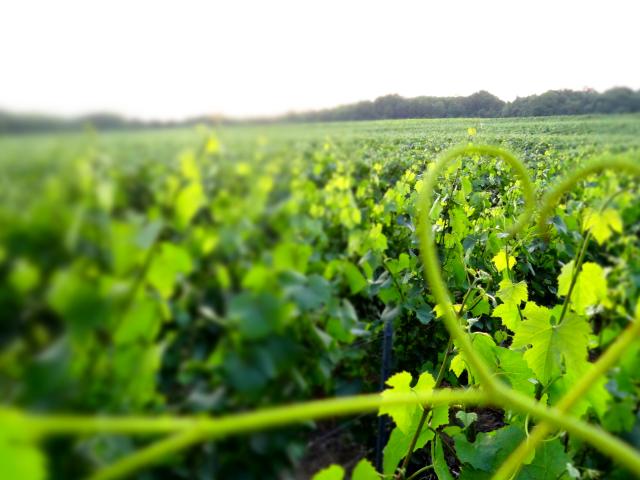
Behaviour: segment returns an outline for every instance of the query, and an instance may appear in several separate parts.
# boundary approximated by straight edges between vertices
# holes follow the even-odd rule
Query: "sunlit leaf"
[[[35,443],[35,439],[31,438],[31,433],[22,420],[22,414],[17,411],[0,407],[0,478],[4,479],[29,480],[45,480],[47,476],[45,456]]]
[[[577,278],[571,296],[571,306],[578,314],[587,314],[589,308],[597,305],[607,299],[607,283],[604,270],[598,264],[590,262],[584,262]],[[558,296],[565,296],[568,294],[572,277],[574,273],[574,262],[572,261],[564,265],[558,278]]]
[[[365,458],[364,458],[358,462],[352,473],[351,480],[379,480],[380,476],[375,469],[371,463]]]
[[[518,305],[523,301],[528,300],[528,293],[527,284],[523,281],[515,283],[515,284],[508,279],[503,279],[499,285],[500,289],[496,294],[504,303],[508,303]]]
[[[618,212],[613,209],[607,209],[601,212],[589,208],[585,210],[583,217],[583,227],[585,231],[591,231],[593,236],[599,244],[602,244],[611,237],[613,232],[622,232],[623,227],[621,218]]]
[[[573,314],[567,314],[561,324],[552,323],[551,318],[543,315],[535,315],[527,319],[520,325],[515,333],[511,348],[516,349],[526,347],[524,358],[539,380],[546,384],[555,377],[562,373],[564,364],[573,369],[587,362],[587,349],[591,327],[584,317]],[[556,307],[552,312],[552,316],[558,319],[561,307]]]
[[[503,270],[507,269],[507,258],[505,250],[501,249],[498,254],[497,254],[492,258],[492,262],[493,262],[498,272],[502,272]],[[516,263],[516,257],[509,255],[508,260],[508,268],[511,269]]]
[[[150,284],[155,287],[164,298],[169,298],[172,294],[179,276],[189,274],[193,268],[192,260],[188,252],[184,249],[171,243],[165,242],[160,245],[158,253],[154,256],[147,273],[147,278]]]
[[[345,473],[344,468],[339,465],[333,464],[328,467],[317,472],[312,478],[312,480],[343,480]]]

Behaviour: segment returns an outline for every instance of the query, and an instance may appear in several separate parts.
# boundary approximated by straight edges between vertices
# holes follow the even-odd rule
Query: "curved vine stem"
[[[622,156],[616,155],[605,155],[579,169],[572,174],[555,184],[542,198],[540,208],[540,214],[538,220],[538,229],[540,233],[545,234],[547,229],[547,221],[553,209],[565,193],[573,189],[577,183],[592,174],[607,170],[612,170],[630,173],[636,176],[640,176],[640,164]]]
[[[510,153],[495,147],[469,145],[452,149],[439,158],[431,167],[427,173],[421,192],[418,223],[418,230],[422,260],[425,277],[437,302],[444,311],[443,320],[448,331],[457,346],[464,352],[465,359],[477,374],[485,388],[489,390],[495,390],[499,384],[493,379],[490,370],[474,350],[469,337],[460,325],[458,316],[453,307],[450,293],[442,276],[435,243],[429,211],[433,200],[433,195],[439,174],[443,172],[447,165],[462,156],[475,154],[500,158],[507,162],[520,180],[525,202],[525,209],[514,226],[509,230],[512,235],[518,233],[532,218],[536,205],[535,193],[531,179],[524,164]]]
[[[548,422],[575,435],[621,463],[634,473],[640,476],[640,458],[638,452],[607,432],[568,415],[555,408],[546,407],[519,393],[501,386],[499,395],[477,389],[441,389],[428,392],[391,394],[383,397],[378,394],[362,395],[321,400],[268,408],[252,412],[233,414],[217,418],[179,417],[156,418],[136,417],[115,417],[31,415],[24,418],[24,426],[37,436],[107,434],[147,435],[165,433],[174,435],[157,442],[130,455],[96,473],[94,477],[103,480],[121,478],[149,465],[161,462],[169,455],[203,441],[222,438],[235,434],[239,434],[313,420],[365,412],[373,412],[384,406],[418,404],[431,406],[450,405],[503,406],[525,414],[529,413],[539,420]]]

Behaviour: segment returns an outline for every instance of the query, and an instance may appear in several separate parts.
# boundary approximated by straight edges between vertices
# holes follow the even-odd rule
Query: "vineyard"
[[[423,479],[626,479],[640,476],[640,115],[545,118],[413,120],[155,130],[0,136],[0,478],[9,480],[212,479],[418,480]]]

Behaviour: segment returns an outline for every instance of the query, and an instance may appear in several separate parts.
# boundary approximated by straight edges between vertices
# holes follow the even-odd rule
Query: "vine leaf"
[[[411,388],[412,378],[410,373],[404,371],[391,376],[386,383],[390,388],[383,391],[381,395],[386,398],[399,393],[422,392],[427,392],[433,389],[435,382],[432,375],[427,372],[421,374],[415,387]],[[411,431],[412,422],[416,412],[422,412],[422,407],[415,404],[403,405],[382,406],[379,410],[379,415],[387,414],[392,417],[398,428],[403,434],[409,434]]]
[[[188,275],[193,269],[193,263],[189,254],[185,249],[168,242],[161,243],[159,254],[155,255],[147,274],[147,279],[149,283],[157,289],[161,296],[165,299],[169,298],[173,294],[177,280],[179,275]]]
[[[552,313],[550,309],[546,307],[537,305],[535,302],[527,302],[522,312],[525,319],[540,321],[538,322],[544,321],[550,318]]]
[[[552,319],[559,317],[561,306],[556,306],[547,317],[539,312],[527,318],[518,328],[513,338],[512,349],[528,347],[524,354],[524,358],[539,380],[546,384],[561,373],[562,360],[573,369],[579,368],[587,363],[587,350],[591,328],[585,317],[573,314],[567,314],[561,324],[553,324]]]
[[[445,459],[442,444],[442,442],[439,437],[435,441],[433,447],[433,460],[434,470],[439,480],[454,480],[451,474],[448,466]]]
[[[333,464],[317,472],[312,478],[312,480],[343,480],[345,474],[345,470],[341,465]]]
[[[510,304],[519,305],[522,301],[526,301],[528,298],[527,284],[523,281],[515,283],[508,279],[504,279],[499,284],[500,288],[496,295],[505,303]]]
[[[187,226],[198,211],[204,204],[206,200],[201,183],[199,182],[191,182],[179,192],[175,202],[175,215],[178,226],[183,229]]]
[[[474,350],[493,371],[496,364],[494,350],[496,346],[494,341],[489,335],[479,332],[471,333],[471,341]],[[452,359],[450,369],[459,377],[464,370],[469,371],[470,381],[474,381],[478,379],[478,373],[472,368],[471,368],[465,358],[464,352],[460,350],[454,358]]]
[[[510,330],[515,331],[517,327],[521,322],[519,314],[518,306],[513,303],[502,303],[493,310],[492,317],[499,318],[501,319],[501,323]]]
[[[22,414],[14,410],[0,408],[0,443],[0,478],[7,479],[34,480],[46,480],[46,459],[41,450],[37,447],[31,434],[24,426],[22,420]]]
[[[354,469],[352,473],[351,480],[379,480],[380,476],[375,469],[371,463],[365,458],[362,458],[358,463]]]
[[[607,297],[607,284],[604,271],[600,265],[592,262],[587,262],[582,265],[582,268],[577,277],[575,285],[571,294],[570,305],[575,312],[582,315],[587,313],[589,308],[597,305],[600,303],[608,304]],[[562,267],[561,273],[558,277],[558,296],[567,296],[574,270],[574,261],[571,261]]]
[[[416,410],[412,419],[411,426],[408,430],[408,433],[403,433],[398,427],[394,428],[384,449],[383,466],[383,470],[384,474],[392,474],[395,470],[401,460],[407,455],[411,442],[420,422],[422,411]],[[413,451],[423,448],[426,443],[434,438],[434,430],[441,426],[449,423],[449,408],[445,405],[433,407],[426,421],[430,428],[423,427],[416,441]]]
[[[446,306],[444,306],[438,303],[434,306],[433,310],[436,314],[436,318],[443,318],[447,309],[450,307]],[[460,312],[462,305],[460,304],[453,304],[452,307],[455,312],[458,313]]]
[[[502,379],[506,380],[514,390],[518,391],[532,397],[535,392],[535,386],[533,382],[535,377],[534,373],[529,367],[527,363],[519,353],[502,347],[496,347],[495,352],[498,363],[498,373]]]
[[[535,387],[533,381],[535,374],[530,368],[520,353],[496,345],[492,338],[488,335],[477,332],[471,335],[471,339],[474,349],[482,358],[494,373],[497,378],[504,381],[514,389],[529,396],[533,396]],[[452,360],[450,369],[459,377],[464,370],[469,370],[470,375],[473,380],[478,377],[469,367],[464,359],[464,355],[461,351]]]
[[[478,419],[478,415],[474,412],[466,412],[461,410],[456,413],[456,418],[462,422],[464,430],[466,429]]]
[[[412,405],[381,407],[378,415],[386,414],[390,415],[396,424],[384,449],[383,470],[385,474],[392,474],[400,461],[406,456],[414,435],[419,425],[424,409],[419,405]],[[419,392],[427,392],[433,389],[435,385],[435,381],[430,373],[426,372],[421,374],[415,386],[411,388],[412,376],[408,372],[404,371],[394,375],[388,379],[387,383],[391,388],[381,393],[385,397],[400,393]],[[430,440],[434,437],[433,430],[449,422],[448,406],[444,405],[432,408],[426,422],[432,428],[423,428],[416,441],[413,451],[420,449]]]
[[[353,295],[363,290],[368,285],[367,281],[358,268],[358,267],[350,262],[346,261],[343,264],[343,273],[346,278],[352,295]]]
[[[605,241],[609,239],[614,231],[620,233],[622,232],[623,227],[622,220],[618,212],[613,209],[607,209],[601,212],[590,208],[585,210],[583,217],[583,227],[585,231],[591,231],[598,244],[602,245]]]
[[[503,271],[503,270],[507,269],[507,256],[505,250],[500,250],[500,252],[491,259],[499,273]],[[508,260],[508,268],[511,269],[516,263],[516,257],[509,255]]]
[[[490,432],[478,434],[475,442],[469,442],[464,434],[458,434],[454,435],[455,448],[459,459],[464,465],[458,479],[467,480],[490,479],[491,475],[513,450],[525,437],[524,433],[520,427],[513,425]],[[567,471],[567,464],[570,460],[559,440],[543,443],[536,451],[535,457],[528,459],[517,478],[531,480],[555,480],[559,478],[566,478],[562,475]]]
[[[583,417],[591,406],[600,419],[603,419],[609,409],[609,403],[611,400],[611,395],[605,386],[609,380],[606,376],[602,376],[590,385],[589,389],[571,409],[571,413],[578,417]],[[555,382],[550,386],[549,393],[551,404],[555,404],[572,389],[575,384],[594,366],[590,362],[570,368],[562,378]]]
[[[522,431],[519,427],[513,426],[509,426],[491,432],[483,433],[479,433],[476,438],[475,442],[469,442],[464,434],[460,433],[454,436],[455,448],[458,458],[462,462],[476,469],[484,471],[490,471],[501,463],[501,458],[506,458],[510,450],[522,440],[524,436]]]
[[[565,451],[559,439],[544,443],[536,449],[535,458],[530,464],[524,466],[517,480],[555,480],[559,478],[566,478],[565,475],[569,473],[570,458]]]

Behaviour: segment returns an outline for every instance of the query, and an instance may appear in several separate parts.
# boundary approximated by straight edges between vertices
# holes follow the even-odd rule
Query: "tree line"
[[[102,113],[69,119],[52,116],[33,114],[22,114],[0,111],[0,133],[20,133],[77,130],[84,128],[94,128],[100,130],[125,129],[160,128],[195,125],[201,123],[212,124],[341,121],[420,118],[493,117],[520,117],[566,115],[629,113],[640,112],[640,91],[624,87],[617,87],[601,92],[590,90],[577,91],[571,90],[551,90],[539,95],[519,97],[509,103],[486,91],[480,91],[468,96],[443,97],[425,96],[406,98],[396,94],[378,97],[373,101],[365,101],[321,110],[288,114],[277,117],[240,120],[218,116],[200,116],[181,121],[149,121],[135,120],[108,113]]]
[[[488,117],[517,117],[594,114],[625,113],[640,112],[640,90],[635,91],[629,88],[617,87],[601,93],[593,90],[576,91],[572,90],[551,90],[542,94],[516,98],[513,102],[506,102],[486,91],[480,91],[468,96],[446,97],[423,96],[408,99],[398,95],[386,95],[371,101],[365,101],[324,110],[289,114],[285,118],[290,121],[330,121],[423,118]]]

